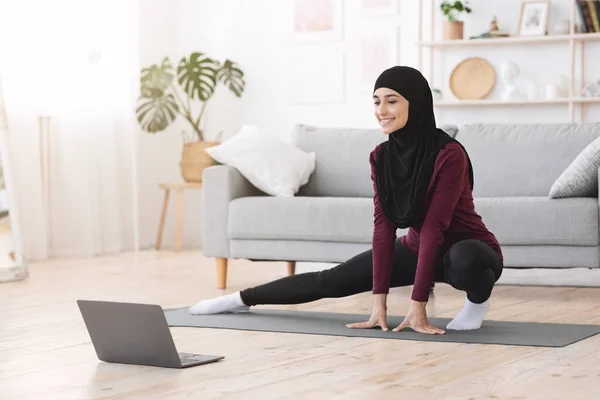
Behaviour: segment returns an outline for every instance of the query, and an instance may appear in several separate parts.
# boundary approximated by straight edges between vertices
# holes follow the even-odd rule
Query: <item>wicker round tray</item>
[[[495,85],[496,77],[495,71],[492,65],[484,59],[476,57],[472,57],[464,60],[455,67],[450,76],[450,88],[453,94],[459,99],[480,99],[484,98],[491,92]]]

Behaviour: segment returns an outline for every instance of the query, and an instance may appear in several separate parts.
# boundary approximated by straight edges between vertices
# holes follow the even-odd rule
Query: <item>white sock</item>
[[[479,304],[472,303],[466,298],[464,306],[460,313],[445,327],[449,330],[474,330],[480,328],[489,308],[489,299],[483,303]]]
[[[249,311],[249,306],[245,305],[242,300],[239,291],[234,293],[218,297],[211,299],[203,300],[189,308],[189,313],[194,315],[201,314],[233,313],[241,313]]]

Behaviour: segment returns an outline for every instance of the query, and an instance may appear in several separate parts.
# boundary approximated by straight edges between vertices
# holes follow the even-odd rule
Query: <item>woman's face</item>
[[[373,96],[374,104],[374,113],[380,125],[381,129],[384,134],[389,134],[399,129],[403,128],[406,124],[408,119],[409,103],[405,98],[395,91],[387,88],[377,88]]]

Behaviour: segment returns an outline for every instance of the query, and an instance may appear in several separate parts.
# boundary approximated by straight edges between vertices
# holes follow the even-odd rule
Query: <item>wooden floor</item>
[[[546,348],[388,340],[186,328],[172,328],[173,335],[179,351],[225,355],[225,359],[218,363],[179,370],[102,363],[97,359],[75,302],[80,298],[154,303],[166,307],[188,306],[199,300],[264,282],[286,275],[285,263],[263,263],[240,260],[230,261],[229,288],[223,291],[215,289],[214,262],[198,253],[149,252],[140,254],[85,260],[56,260],[30,266],[30,277],[25,281],[0,284],[0,399],[171,399],[194,398],[206,400],[215,398],[238,399],[326,398],[355,399],[596,399],[600,385],[600,335],[563,348]],[[488,318],[520,321],[586,323],[600,324],[600,289],[497,286],[495,290]],[[427,308],[430,316],[453,317],[462,306],[464,295],[445,285],[439,285]],[[369,293],[343,299],[325,300],[289,308],[369,313],[371,301]],[[410,288],[392,289],[389,299],[389,314],[403,314],[407,309]]]

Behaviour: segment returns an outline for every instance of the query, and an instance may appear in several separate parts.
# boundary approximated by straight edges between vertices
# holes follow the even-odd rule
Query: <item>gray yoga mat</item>
[[[389,331],[383,332],[379,328],[367,329],[346,329],[346,324],[356,322],[367,321],[368,315],[358,314],[281,310],[253,309],[247,313],[236,313],[205,315],[190,315],[187,308],[165,309],[165,316],[170,327],[194,327],[308,334],[353,337],[448,342],[493,344],[546,347],[563,347],[600,333],[600,325],[566,324],[500,321],[486,320],[480,329],[471,331],[455,331],[447,330],[445,335],[435,335],[421,334],[408,329],[398,332],[391,331],[402,322],[404,316],[388,316]],[[428,318],[432,324],[443,329],[451,319],[445,318]]]

